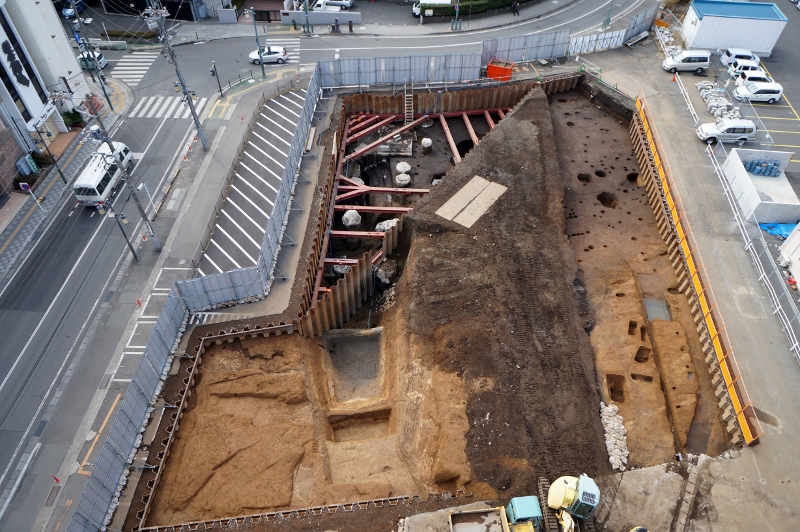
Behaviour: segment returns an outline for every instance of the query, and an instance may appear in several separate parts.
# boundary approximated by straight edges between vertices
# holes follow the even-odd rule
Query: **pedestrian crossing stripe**
[[[163,118],[186,119],[191,117],[191,111],[188,105],[184,104],[182,96],[149,96],[141,99],[127,116],[131,118]],[[208,98],[201,98],[195,101],[195,109],[199,116],[204,106],[207,102]]]
[[[160,55],[159,53],[145,52],[135,52],[125,55],[117,61],[111,73],[112,77],[120,80],[132,86],[136,86],[148,71],[152,64]]]

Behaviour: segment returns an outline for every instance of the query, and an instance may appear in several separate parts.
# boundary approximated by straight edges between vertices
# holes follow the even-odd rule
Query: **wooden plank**
[[[468,204],[453,220],[455,222],[467,227],[471,227],[499,198],[508,188],[504,186],[496,183],[489,183],[489,185]]]
[[[488,180],[476,175],[436,211],[436,214],[448,220],[452,220],[479,194],[491,183]]]

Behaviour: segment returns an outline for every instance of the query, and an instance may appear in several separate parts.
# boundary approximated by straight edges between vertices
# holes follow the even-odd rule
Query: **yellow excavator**
[[[591,518],[600,502],[600,491],[593,479],[584,474],[578,477],[566,476],[560,477],[551,484],[544,479],[540,479],[539,483],[540,495],[543,499],[545,491],[547,495],[547,507],[555,511],[555,517],[560,525],[562,532],[574,532],[578,530],[590,532],[595,529],[593,520]],[[543,518],[549,531],[554,531],[558,528],[548,511]]]

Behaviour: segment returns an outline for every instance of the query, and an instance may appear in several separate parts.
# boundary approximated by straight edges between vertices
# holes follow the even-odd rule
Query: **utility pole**
[[[308,15],[309,11],[308,0],[303,0],[304,4],[305,18],[305,23],[303,29],[303,34],[310,35],[313,31],[313,27],[309,23]]]
[[[76,39],[82,52],[82,60],[86,62],[89,71],[93,81],[92,70],[97,74],[97,79],[101,87],[103,93],[111,111],[114,111],[113,105],[110,100],[103,80],[104,76],[100,71],[97,66],[96,56],[89,43],[79,35],[75,35]],[[83,22],[78,13],[75,0],[71,0],[71,3],[75,17],[78,22],[81,29],[81,33],[85,34],[85,29]]]
[[[132,253],[135,260],[138,261],[139,257],[122,224],[127,224],[127,219],[122,213],[118,214],[113,211],[113,209],[109,208],[109,213],[114,215],[117,224],[129,248]]]
[[[609,8],[607,16],[603,22],[601,28],[601,29],[605,30],[606,29],[610,26],[611,22],[611,13],[613,4],[613,0],[609,3]]]
[[[119,167],[123,174],[123,178],[128,188],[131,197],[136,205],[140,215],[153,241],[156,251],[160,252],[162,248],[158,240],[144,208],[141,203],[131,182],[127,169],[120,159],[119,161],[114,157],[115,149],[113,144],[105,129],[101,118],[97,112],[91,99],[89,97],[88,101],[92,111],[99,123],[99,130],[103,140],[109,148],[112,158],[119,163]]]
[[[39,141],[44,147],[53,163],[58,171],[60,177],[66,186],[68,182],[61,169],[56,159],[50,151],[48,146],[41,132],[39,131],[38,126],[35,126],[35,129],[39,137],[38,145]]]
[[[158,31],[164,44],[163,51],[168,55],[170,62],[174,65],[185,99],[188,104],[202,143],[204,150],[208,151],[209,147],[201,124],[195,108],[191,93],[187,88],[170,41],[170,37],[164,26],[164,17],[169,14],[166,9],[147,7],[143,14],[149,29]]]
[[[253,20],[254,29],[255,33],[255,37],[257,45],[259,58],[259,62],[262,72],[262,79],[266,78],[265,72],[263,55],[263,51],[260,45],[256,22],[255,17],[255,10],[250,8],[250,13]]]

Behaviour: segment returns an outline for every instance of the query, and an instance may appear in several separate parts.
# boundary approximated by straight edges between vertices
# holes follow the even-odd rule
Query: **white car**
[[[722,65],[727,67],[732,62],[738,59],[753,61],[760,64],[760,57],[748,50],[736,48],[729,48],[722,51],[720,60]]]
[[[343,11],[351,8],[354,4],[353,0],[321,0],[317,3],[325,3],[323,5],[340,7]]]
[[[742,142],[755,140],[757,128],[753,122],[749,120],[735,119],[721,119],[714,123],[708,123],[700,125],[696,131],[697,136],[702,140],[708,144],[714,144],[717,142]]]
[[[764,70],[759,69],[752,71],[745,71],[740,73],[739,77],[737,77],[735,82],[737,86],[744,85],[749,82],[768,83],[773,83],[774,81]]]
[[[259,51],[255,50],[249,54],[249,62],[258,65],[262,63],[273,63],[282,64],[288,61],[288,55],[286,51],[283,47],[273,46],[269,46],[264,49],[259,58]]]
[[[771,104],[781,99],[783,91],[782,85],[775,83],[763,83],[750,82],[737,87],[733,93],[734,98],[739,101],[760,102],[765,102]]]

